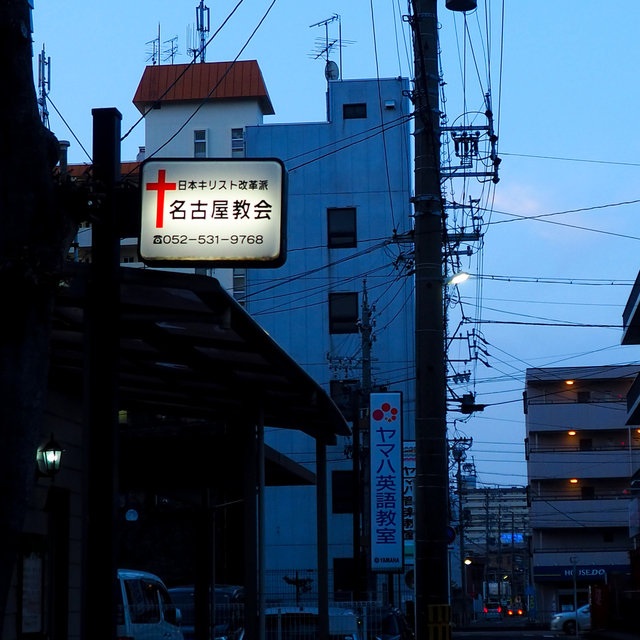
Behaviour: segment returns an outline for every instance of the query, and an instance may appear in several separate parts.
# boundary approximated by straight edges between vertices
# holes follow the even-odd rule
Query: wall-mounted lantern
[[[42,476],[49,477],[53,480],[60,468],[61,458],[63,450],[55,440],[52,432],[50,439],[45,446],[38,450],[37,463],[37,470],[36,477]]]

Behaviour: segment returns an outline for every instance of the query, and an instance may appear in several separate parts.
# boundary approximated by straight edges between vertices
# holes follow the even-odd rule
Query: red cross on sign
[[[156,225],[158,229],[163,228],[163,217],[164,209],[165,191],[176,190],[176,183],[166,183],[166,170],[162,169],[158,169],[158,181],[154,183],[149,183],[145,186],[147,190],[153,190],[157,191],[157,202]]]

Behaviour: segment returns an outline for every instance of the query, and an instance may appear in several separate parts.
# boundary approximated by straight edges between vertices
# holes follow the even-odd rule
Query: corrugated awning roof
[[[161,271],[121,268],[120,273],[120,404],[122,409],[155,415],[191,417],[232,424],[236,421],[255,420],[257,407],[263,408],[265,426],[299,430],[333,444],[337,435],[349,435],[350,431],[344,417],[321,386],[286,353],[212,277]],[[83,321],[91,264],[68,263],[65,274],[70,285],[58,296],[55,312],[49,384],[62,390],[81,392],[84,372]]]
[[[258,99],[264,115],[271,115],[275,113],[270,99],[257,60],[249,61],[198,63],[187,64],[147,66],[134,97],[133,103],[142,113],[157,101],[163,102],[238,99]]]

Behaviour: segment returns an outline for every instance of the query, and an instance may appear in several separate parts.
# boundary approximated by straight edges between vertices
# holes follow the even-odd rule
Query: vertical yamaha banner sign
[[[139,250],[142,261],[152,266],[184,266],[185,262],[192,266],[219,267],[279,267],[286,261],[286,174],[283,163],[277,159],[176,159],[152,158],[141,165],[141,228]]]
[[[398,392],[392,393],[372,393],[370,397],[370,467],[371,489],[371,570],[375,572],[401,572],[403,568],[403,505],[402,500],[403,482],[402,459],[402,395]]]

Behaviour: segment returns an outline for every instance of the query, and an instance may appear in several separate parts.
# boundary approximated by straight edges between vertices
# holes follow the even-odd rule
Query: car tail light
[[[508,615],[512,616],[513,615],[513,611],[511,610],[509,610],[507,611]]]
[[[484,613],[488,613],[488,611],[487,607],[484,607]]]
[[[500,605],[498,608],[498,613],[501,613],[502,610]]]
[[[523,610],[521,609],[518,610],[518,615],[523,615]]]

